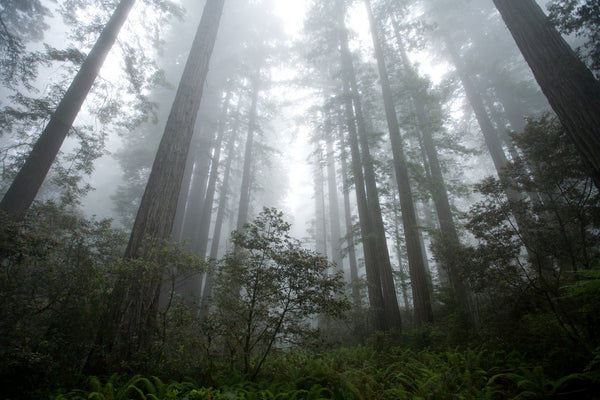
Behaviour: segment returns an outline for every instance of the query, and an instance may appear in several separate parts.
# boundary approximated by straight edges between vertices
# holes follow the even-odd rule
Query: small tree
[[[255,378],[269,353],[275,345],[294,342],[316,332],[310,326],[310,319],[318,315],[340,317],[350,304],[342,296],[344,285],[340,274],[332,275],[327,271],[333,267],[326,259],[313,251],[302,248],[300,242],[289,236],[290,224],[283,220],[282,213],[274,209],[265,208],[253,223],[245,225],[243,230],[232,232],[232,240],[236,246],[236,251],[229,254],[220,262],[220,268],[215,280],[214,297],[216,312],[215,317],[221,329],[226,349],[238,357],[231,362],[241,361],[243,373]]]

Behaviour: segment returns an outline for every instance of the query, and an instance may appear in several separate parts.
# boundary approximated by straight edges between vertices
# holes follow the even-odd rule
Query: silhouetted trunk
[[[194,154],[196,158],[187,204],[186,211],[184,217],[182,233],[182,240],[187,240],[192,246],[195,245],[195,230],[200,219],[201,212],[206,195],[206,191],[211,159],[211,153],[214,146],[216,130],[213,121],[204,121],[202,128],[194,141],[198,145]]]
[[[201,20],[173,103],[141,203],[124,256],[125,259],[148,259],[153,249],[162,247],[164,242],[170,238],[187,155],[201,99],[211,54],[213,49],[225,0],[207,0]],[[110,313],[107,317],[100,335],[101,343],[108,345],[108,349],[117,357],[126,359],[150,345],[155,326],[162,276],[162,271],[156,271],[147,278],[148,273],[140,269],[120,277],[112,294]]]
[[[315,151],[316,159],[313,164],[314,171],[314,189],[315,211],[315,242],[316,244],[315,251],[323,257],[327,257],[327,235],[325,209],[324,178],[321,149],[319,144],[317,141]]]
[[[228,202],[229,183],[231,172],[232,160],[236,155],[235,150],[235,145],[237,137],[238,128],[237,124],[232,130],[231,136],[227,145],[227,160],[225,164],[225,168],[223,174],[223,178],[219,194],[219,199],[216,218],[215,221],[209,257],[210,262],[210,266],[206,276],[204,287],[202,293],[201,306],[199,312],[201,318],[207,316],[209,312],[210,303],[212,298],[212,290],[214,279],[213,269],[216,267],[216,263],[219,251],[220,242],[223,223]]]
[[[0,208],[7,213],[15,220],[22,220],[26,212],[33,202],[41,186],[90,90],[133,5],[136,0],[121,0],[90,52],[83,63],[50,119],[47,125],[28,156],[27,160],[20,170],[0,203]]]
[[[354,242],[352,214],[350,203],[350,188],[348,176],[347,158],[345,148],[346,144],[343,137],[342,124],[340,124],[339,138],[340,142],[340,154],[341,170],[343,189],[344,214],[345,218],[346,236],[350,273],[350,281],[354,306],[359,307],[362,303],[360,293],[360,289],[358,285],[358,267],[356,257]]]
[[[405,308],[407,310],[411,309],[412,305],[409,300],[408,291],[408,285],[406,279],[406,273],[404,272],[403,261],[404,257],[401,245],[401,235],[399,227],[402,222],[400,213],[398,207],[394,206],[393,208],[394,214],[394,221],[395,247],[398,260],[398,267],[400,284]],[[394,195],[394,201],[398,200]]]
[[[216,186],[219,175],[219,167],[222,143],[225,132],[231,91],[228,90],[222,106],[217,137],[215,142],[210,171],[210,175],[206,191],[206,196],[203,202],[200,218],[196,228],[195,237],[193,249],[201,258],[205,258],[208,241],[208,237],[212,214]]]
[[[336,265],[338,271],[343,271],[343,266],[340,245],[341,237],[340,230],[340,223],[339,206],[337,190],[337,180],[334,153],[333,140],[329,135],[326,139],[327,151],[327,168],[329,208],[329,214],[331,241],[332,260]]]
[[[444,178],[438,156],[438,152],[433,138],[432,125],[429,121],[423,98],[421,98],[418,92],[410,92],[411,101],[414,107],[418,130],[421,134],[423,149],[425,153],[427,170],[430,175],[432,197],[438,218],[441,236],[436,239],[442,250],[445,263],[441,265],[444,271],[441,275],[448,277],[451,286],[455,293],[457,302],[465,311],[471,315],[471,303],[469,294],[459,274],[459,269],[463,261],[456,258],[456,254],[460,254],[456,250],[461,246],[454,221]],[[396,39],[403,65],[408,75],[416,80],[418,77],[408,58],[402,41],[399,35],[397,24],[394,20],[394,28],[396,35]]]
[[[406,240],[407,254],[412,286],[415,317],[415,325],[433,321],[433,317],[429,289],[427,282],[427,275],[423,261],[423,253],[419,241],[419,231],[404,152],[395,107],[384,60],[381,45],[378,38],[376,22],[373,16],[369,0],[365,0],[371,28],[372,36],[378,67],[387,122],[391,140],[394,164],[402,211],[404,232]]]
[[[178,197],[177,209],[174,221],[172,235],[172,240],[178,242],[183,240],[182,236],[183,232],[184,221],[189,194],[190,194],[192,177],[193,174],[195,157],[191,148],[188,152],[185,169],[179,196]]]
[[[254,135],[256,128],[257,107],[260,82],[259,71],[257,71],[253,84],[252,99],[249,114],[248,130],[245,147],[244,160],[240,196],[236,229],[241,231],[248,218],[251,189],[251,184],[253,161],[253,147]]]
[[[600,84],[586,66],[577,56],[546,16],[538,4],[532,0],[493,0],[496,6],[547,99],[578,150],[596,185],[600,189]]]
[[[338,25],[341,50],[340,54],[341,60],[343,91],[347,124],[348,128],[352,170],[354,179],[362,241],[363,245],[369,302],[370,307],[375,316],[374,327],[379,330],[385,330],[387,326],[378,260],[375,234],[368,206],[363,169],[363,164],[358,142],[358,134],[356,128],[353,100],[350,83],[354,76],[354,70],[348,44],[348,34],[344,24],[345,9],[342,3],[338,0]]]

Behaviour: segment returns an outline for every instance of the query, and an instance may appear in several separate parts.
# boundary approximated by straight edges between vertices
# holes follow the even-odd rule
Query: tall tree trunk
[[[538,4],[533,0],[493,0],[496,6],[547,99],[578,150],[596,186],[600,189],[600,84],[586,66],[577,56],[546,16]]]
[[[225,168],[219,194],[219,199],[216,218],[215,221],[209,257],[210,263],[210,267],[206,275],[204,287],[202,293],[201,306],[199,312],[201,318],[207,316],[209,312],[210,303],[212,298],[212,290],[214,279],[214,275],[213,270],[216,266],[216,262],[218,255],[222,229],[228,201],[229,183],[233,158],[235,157],[235,145],[237,137],[238,128],[237,124],[232,130],[231,136],[227,145],[227,160],[225,164]]]
[[[382,48],[378,38],[376,22],[372,13],[370,1],[365,0],[378,67],[388,127],[390,134],[394,164],[402,211],[404,231],[406,240],[407,254],[412,286],[415,317],[415,324],[419,325],[433,320],[433,316],[429,288],[427,282],[427,275],[423,261],[423,254],[419,240],[419,233],[406,162],[397,117],[386,66],[384,61]]]
[[[410,92],[411,101],[414,107],[418,130],[421,134],[423,148],[425,152],[429,172],[431,176],[431,192],[439,223],[441,236],[437,239],[442,251],[445,262],[443,267],[456,296],[457,304],[472,316],[470,296],[459,274],[459,269],[462,261],[456,258],[456,249],[461,246],[452,212],[445,182],[438,156],[438,152],[433,138],[432,125],[428,119],[424,101],[419,92]],[[410,78],[418,79],[418,77],[409,60],[399,33],[397,21],[393,20],[397,43],[404,68]]]
[[[185,212],[181,236],[183,240],[188,240],[193,246],[195,228],[199,222],[203,203],[205,198],[211,158],[211,152],[215,139],[215,130],[212,123],[205,122],[197,140],[197,148],[194,152],[195,160],[194,169]]]
[[[211,220],[215,192],[217,182],[219,175],[219,167],[222,143],[225,132],[229,105],[232,92],[228,90],[223,103],[220,117],[217,137],[214,148],[211,165],[210,174],[206,191],[206,196],[203,202],[200,218],[196,228],[194,244],[193,250],[202,258],[206,257],[206,252],[208,241],[208,237]]]
[[[377,262],[376,253],[375,237],[368,208],[362,164],[358,142],[352,99],[346,78],[343,79],[346,118],[348,129],[348,142],[350,146],[351,162],[352,171],[354,176],[355,194],[356,192],[359,219],[367,279],[367,289],[370,307],[375,319],[374,324],[376,330],[384,330],[386,325],[379,267]]]
[[[182,184],[178,198],[177,209],[173,225],[172,240],[179,242],[183,240],[183,229],[186,210],[188,199],[190,193],[195,161],[194,151],[191,148],[188,153]]]
[[[336,265],[338,271],[343,271],[343,264],[340,247],[341,235],[338,194],[337,191],[337,181],[334,152],[333,139],[328,135],[326,139],[327,153],[327,169],[329,208],[329,214],[332,256],[332,260]]]
[[[20,170],[0,203],[0,208],[9,214],[13,219],[18,221],[23,219],[26,212],[33,202],[40,188],[91,88],[133,5],[136,0],[121,0],[72,82],[50,119],[47,125],[31,151],[25,163]]]
[[[125,253],[125,259],[148,259],[153,249],[162,246],[164,241],[169,239],[172,229],[183,174],[196,118],[201,100],[209,63],[214,45],[225,0],[207,0],[202,16],[165,128]],[[162,276],[162,271],[155,272],[148,278],[144,277],[144,270],[135,270],[132,275],[127,273],[119,279],[112,294],[110,310],[100,335],[101,343],[109,346],[108,350],[118,357],[129,357],[150,345],[156,319]]]
[[[316,245],[315,249],[317,253],[324,257],[328,256],[327,247],[327,240],[326,217],[325,204],[324,181],[323,164],[321,148],[319,143],[317,140],[315,152],[316,158],[313,164],[314,172],[314,189],[315,211],[315,241]]]
[[[352,297],[354,305],[357,309],[362,303],[360,293],[360,289],[358,285],[358,268],[354,243],[353,230],[352,213],[350,203],[350,188],[348,176],[347,157],[345,148],[346,144],[343,137],[342,124],[340,124],[339,138],[340,142],[340,154],[341,170],[343,189],[344,214],[345,218],[346,235],[350,274],[350,282],[352,293]]]
[[[253,84],[251,106],[249,112],[248,132],[245,147],[244,160],[240,196],[236,229],[240,232],[248,219],[249,208],[250,202],[252,170],[253,166],[253,147],[254,135],[256,128],[257,109],[258,97],[260,89],[260,71],[257,69]]]
[[[378,255],[375,230],[369,208],[365,186],[365,180],[363,172],[363,162],[360,151],[353,99],[351,80],[355,78],[353,65],[348,43],[348,33],[344,24],[345,8],[342,1],[337,0],[339,36],[343,91],[347,124],[348,128],[352,170],[354,177],[356,195],[359,214],[359,219],[364,252],[368,294],[370,307],[375,317],[374,325],[377,330],[387,330],[387,325],[383,293],[381,285],[381,274]]]

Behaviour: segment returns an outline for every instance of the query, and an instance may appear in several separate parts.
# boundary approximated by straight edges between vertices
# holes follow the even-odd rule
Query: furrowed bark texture
[[[207,0],[205,7],[166,125],[136,219],[125,254],[125,259],[150,259],[152,249],[170,238],[188,151],[201,99],[210,59],[214,45],[225,0]],[[124,273],[117,282],[111,298],[110,309],[99,334],[99,344],[116,359],[128,359],[151,344],[156,322],[162,277],[162,271],[148,272],[137,269],[129,273]]]
[[[600,189],[600,85],[591,72],[570,47],[551,23],[537,3],[532,0],[493,0],[496,6],[542,90],[579,152],[596,186]]]

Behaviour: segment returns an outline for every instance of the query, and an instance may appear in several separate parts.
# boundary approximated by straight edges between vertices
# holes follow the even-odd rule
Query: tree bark
[[[375,235],[368,205],[361,157],[356,126],[353,99],[350,87],[350,82],[354,74],[353,66],[348,44],[348,34],[344,24],[345,9],[339,0],[338,1],[338,10],[342,11],[338,15],[338,22],[342,78],[344,102],[348,132],[348,141],[350,145],[351,165],[354,178],[358,209],[365,264],[369,302],[371,310],[374,315],[374,327],[378,330],[385,330],[387,326],[385,314],[383,295],[381,285],[380,271],[378,263]]]
[[[133,5],[136,0],[122,0],[109,20],[66,92],[41,135],[31,151],[25,163],[20,170],[0,203],[0,208],[7,213],[16,221],[22,220],[33,202],[41,186],[88,94]]]
[[[172,229],[187,154],[193,132],[194,124],[197,115],[224,4],[224,0],[207,0],[201,19],[166,125],[124,256],[127,259],[149,259],[152,249],[162,246],[164,241],[169,239]],[[116,284],[111,300],[111,307],[101,337],[117,357],[128,357],[150,345],[157,312],[162,276],[161,271],[155,272],[151,279],[141,279],[143,271],[134,271],[134,276],[122,276]]]
[[[404,232],[406,240],[407,254],[412,286],[415,318],[415,325],[432,322],[433,316],[429,288],[427,282],[427,275],[423,261],[423,254],[419,240],[419,233],[415,210],[401,136],[392,94],[390,87],[388,74],[377,32],[377,26],[371,8],[370,0],[365,0],[378,67],[387,122],[391,140],[394,164],[402,211]]]
[[[600,189],[600,84],[586,66],[577,56],[546,16],[538,4],[533,0],[493,0],[496,6],[547,99],[578,150],[596,186]]]

